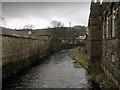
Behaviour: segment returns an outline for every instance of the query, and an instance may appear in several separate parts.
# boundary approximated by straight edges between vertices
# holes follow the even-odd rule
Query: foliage
[[[85,52],[86,52],[83,48],[85,47],[81,47],[81,50],[79,52],[79,48],[76,48],[72,50],[71,55],[74,60],[75,60],[74,65],[76,68],[81,68],[82,67],[86,69],[87,69],[88,65],[88,61],[89,57]]]
[[[53,28],[62,27],[65,25],[61,22],[59,21],[53,21],[49,24],[51,24]]]
[[[35,26],[31,24],[28,24],[24,26],[23,29],[34,29],[35,27]]]
[[[0,16],[0,27],[5,27],[6,23],[6,21],[4,17]]]

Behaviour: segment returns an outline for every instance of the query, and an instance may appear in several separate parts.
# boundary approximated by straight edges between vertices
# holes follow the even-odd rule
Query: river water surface
[[[90,83],[88,81],[87,71],[85,69],[81,68],[74,68],[73,61],[73,60],[69,55],[69,54],[71,50],[63,50],[54,54],[53,54],[47,58],[41,63],[37,63],[36,65],[32,65],[32,66],[28,68],[23,71],[21,71],[16,75],[12,78],[11,79],[4,82],[3,83],[3,88],[86,88],[86,89],[90,88]]]

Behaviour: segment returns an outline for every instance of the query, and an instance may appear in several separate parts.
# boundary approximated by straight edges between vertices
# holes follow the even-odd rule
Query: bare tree
[[[23,29],[32,29],[32,31],[35,27],[35,26],[31,24],[28,24],[24,26]]]
[[[4,17],[0,16],[0,27],[5,27],[6,23],[6,21]]]
[[[62,27],[65,25],[59,21],[53,21],[49,24],[51,24],[53,28]]]

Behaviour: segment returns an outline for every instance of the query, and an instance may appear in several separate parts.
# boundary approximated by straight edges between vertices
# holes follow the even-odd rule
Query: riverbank
[[[84,67],[82,68],[88,69],[88,59],[89,59],[91,58],[87,55],[87,51],[85,47],[77,47],[79,48],[75,48],[71,51],[70,56],[73,58],[74,62],[74,66],[75,68],[79,68]]]
[[[89,80],[98,84],[100,86],[98,87],[105,88],[116,88],[115,84],[111,81],[110,80],[106,75],[102,69],[100,63],[99,62],[95,62],[91,63],[92,65],[93,66],[94,64],[95,67],[91,67],[90,63],[89,62],[90,58],[87,53],[87,50],[85,46],[81,47],[74,48],[71,52],[70,55],[73,59],[74,61],[74,67],[77,68],[83,68],[87,70],[89,75]]]

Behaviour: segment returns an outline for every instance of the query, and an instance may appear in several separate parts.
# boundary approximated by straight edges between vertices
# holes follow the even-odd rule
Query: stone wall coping
[[[10,29],[2,28],[2,32],[0,32],[0,35],[5,36],[11,37],[22,38],[32,39],[37,40],[45,40],[41,37],[44,36],[42,37],[47,36],[48,38],[48,35],[39,35],[39,36],[33,33],[34,34],[29,35],[28,32],[29,31],[31,30],[24,30],[26,31],[18,30],[19,31]],[[49,35],[49,37],[50,37],[50,36]]]

